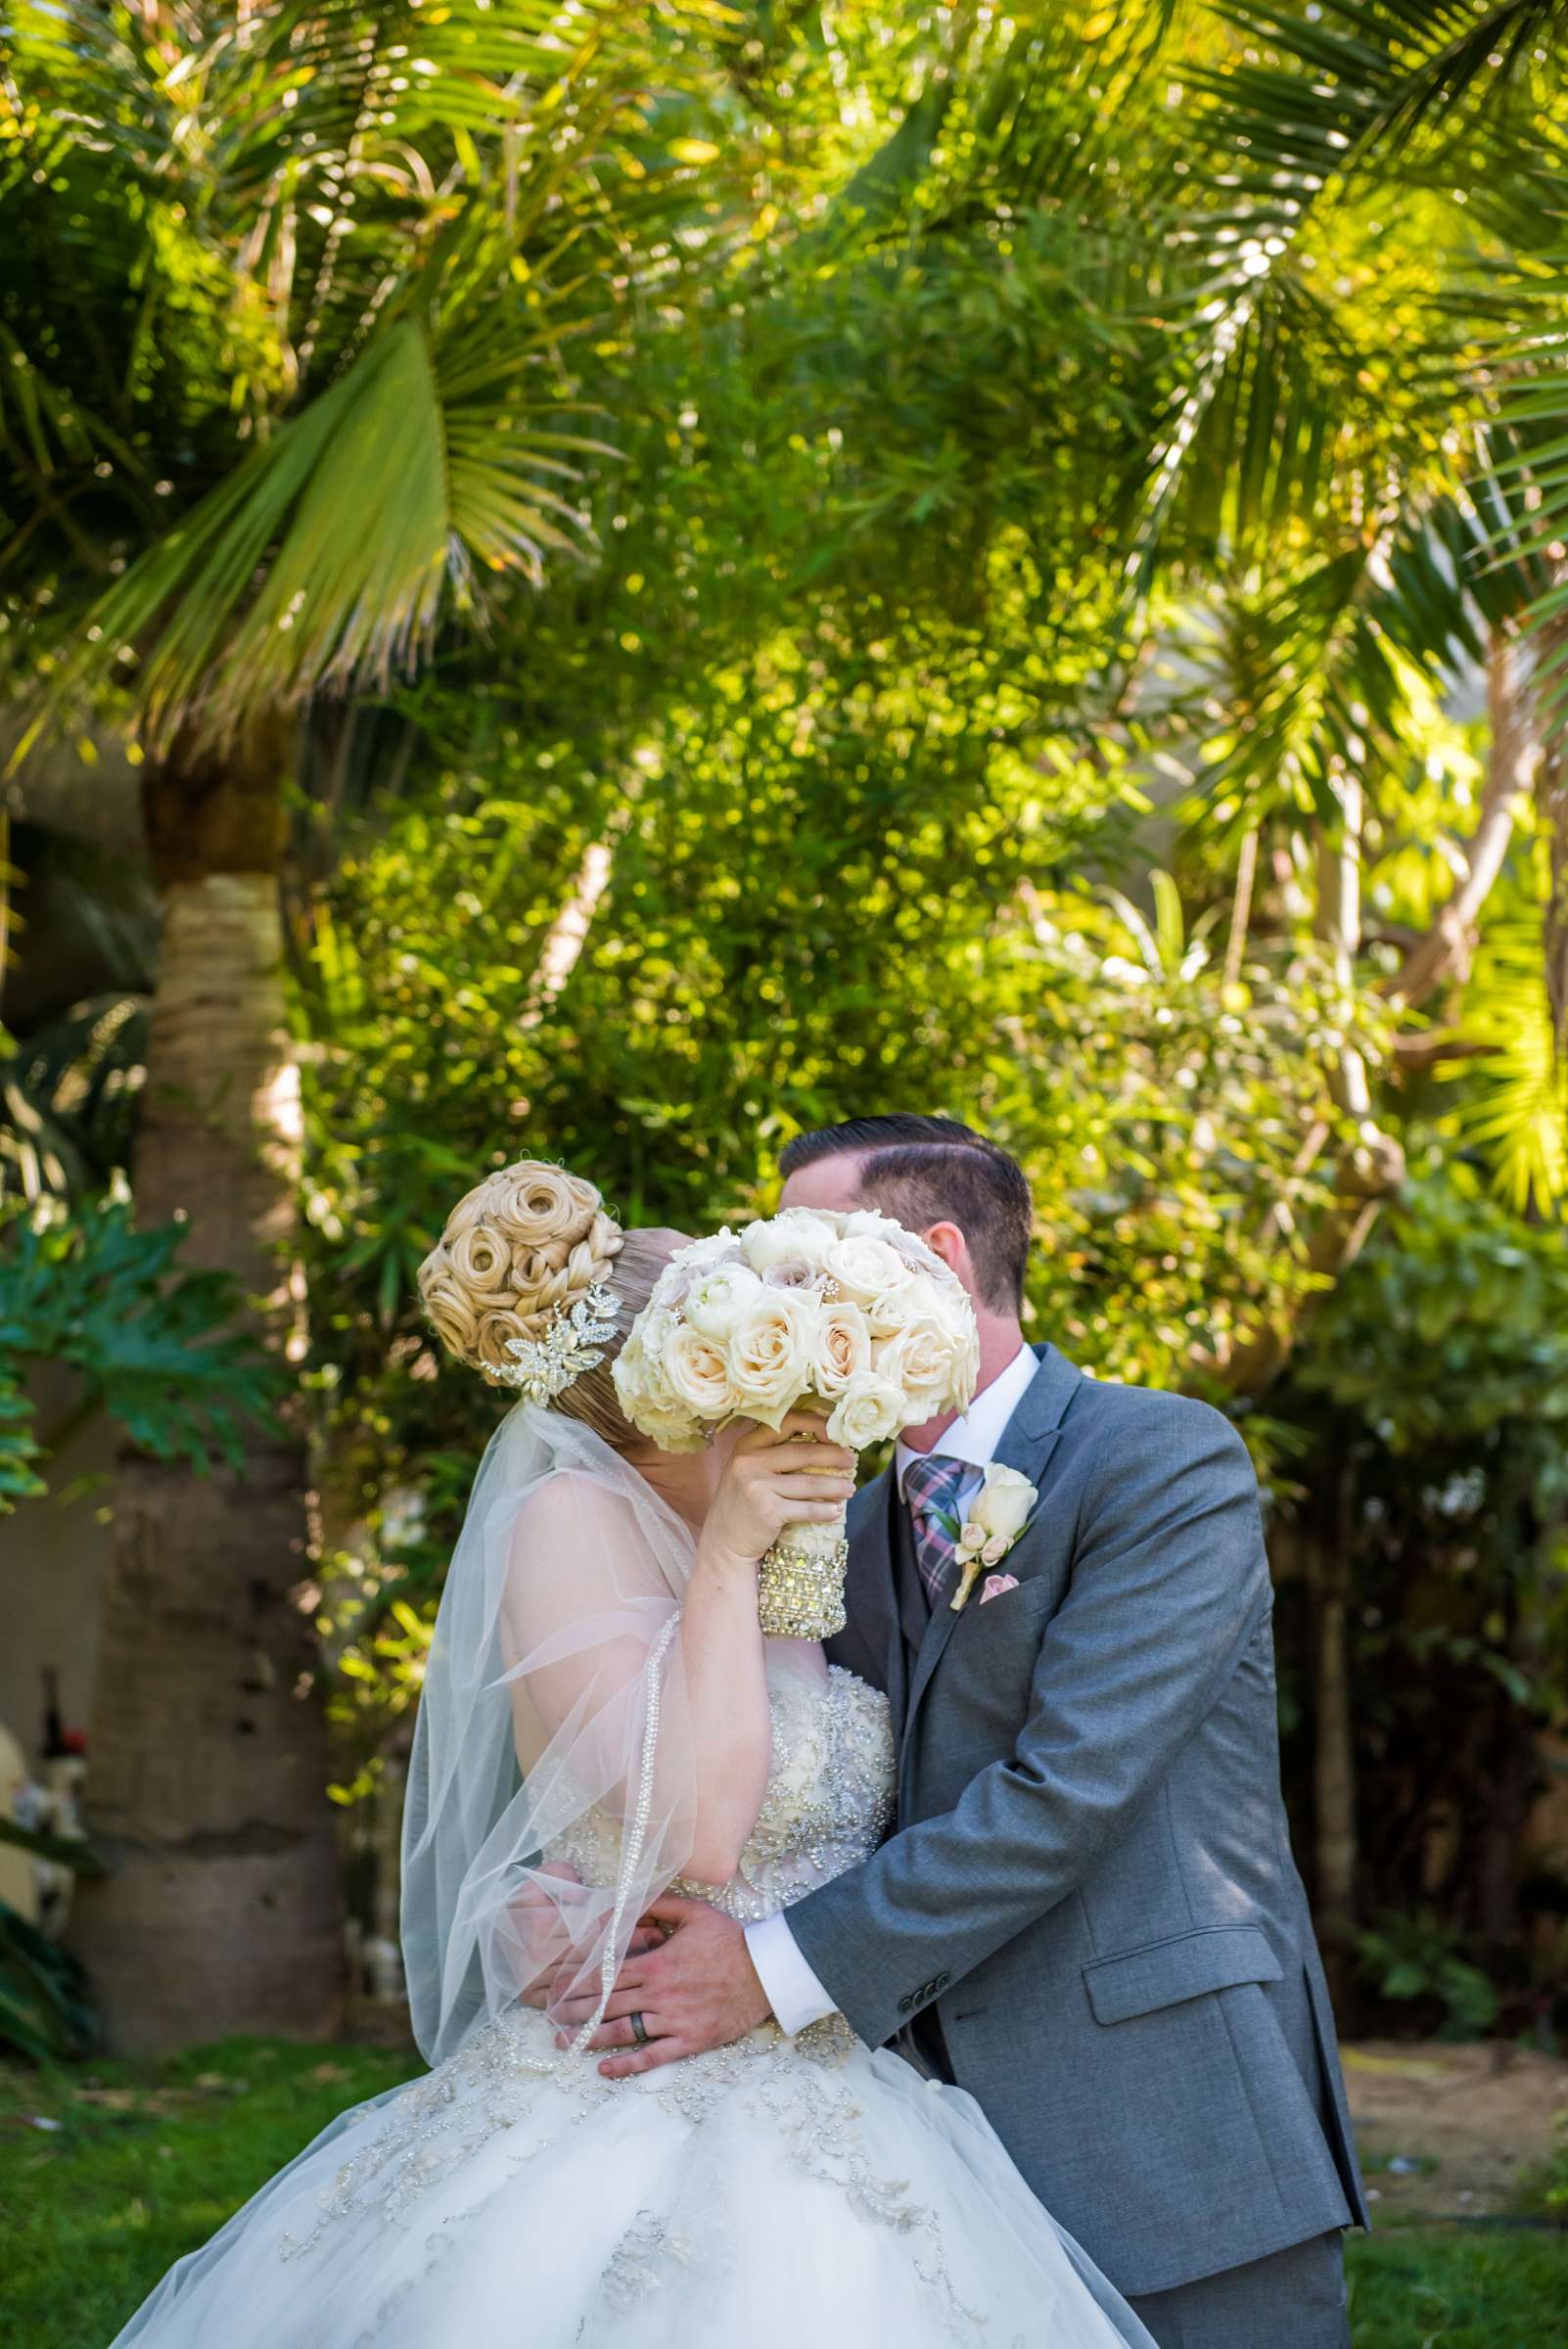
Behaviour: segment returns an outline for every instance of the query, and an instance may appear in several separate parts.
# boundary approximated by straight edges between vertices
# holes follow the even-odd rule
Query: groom
[[[1027,1348],[1018,1322],[1032,1213],[1026,1176],[1006,1153],[951,1119],[898,1114],[856,1120],[795,1139],[783,1153],[784,1206],[879,1209],[924,1236],[969,1289],[982,1339],[979,1392],[965,1416],[907,1430],[892,1466],[852,1505],[848,1626],[829,1655],[888,1694],[900,1739],[898,1830],[867,1863],[748,1930],[702,1904],[660,1903],[671,1938],[630,1964],[596,2044],[625,2050],[635,2009],[657,2035],[605,2068],[633,2073],[734,2039],[772,2015],[789,2033],[837,2008],[871,2047],[888,2042],[976,2096],[1029,2185],[1129,2299],[1162,2349],[1347,2349],[1341,2230],[1366,2220],[1337,2059],[1331,2011],[1279,1794],[1269,1582],[1250,1459],[1229,1423],[1197,1401],[1087,1379],[1052,1347]],[[993,1458],[1029,1478],[1039,1497],[994,1587],[956,1613],[949,1518],[963,1520]]]

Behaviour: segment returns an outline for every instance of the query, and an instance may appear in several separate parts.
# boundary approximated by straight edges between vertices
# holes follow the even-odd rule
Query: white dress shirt
[[[901,1499],[907,1468],[917,1457],[942,1455],[969,1463],[974,1472],[959,1485],[952,1513],[962,1520],[1010,1421],[1038,1365],[1037,1356],[1026,1345],[977,1397],[966,1414],[954,1421],[923,1455],[901,1441],[896,1448],[894,1470]],[[774,2016],[782,2029],[791,2035],[835,2010],[835,2002],[807,1963],[782,1911],[745,1928],[749,1953]]]

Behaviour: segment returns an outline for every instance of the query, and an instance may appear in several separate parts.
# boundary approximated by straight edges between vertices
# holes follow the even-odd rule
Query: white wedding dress
[[[652,1776],[660,1721],[678,1709],[676,1682],[633,1724],[641,1791],[631,1826],[581,1788],[593,1745],[574,1713],[575,1785],[558,1739],[519,1791],[506,1705],[489,1721],[496,1656],[468,1680],[474,1702],[429,1674],[424,1708],[432,1727],[405,1862],[405,1943],[422,2044],[455,2049],[425,2077],[344,2115],[162,2282],[119,2336],[115,2349],[1155,2349],[1133,2314],[1032,2196],[973,2099],[858,2042],[836,2015],[790,2039],[769,2023],[736,2045],[619,2082],[602,2078],[596,2055],[561,2051],[550,2019],[519,2000],[494,1942],[497,1893],[549,1864],[613,1907],[618,1951],[652,1882],[750,1920],[767,1915],[870,1856],[891,1825],[895,1756],[886,1699],[799,1640],[767,1642],[774,1754],[764,1801],[734,1879],[719,1892],[654,1868]],[[469,1522],[490,1527],[489,1571],[462,1547],[448,1586],[452,1651],[461,1663],[504,1607],[521,1490],[515,1442],[483,1471]],[[438,1915],[443,1992],[422,1983],[418,1914]],[[511,1683],[582,1620],[580,1595],[523,1665],[503,1640]],[[523,1455],[530,1473],[565,1459],[559,1419]],[[585,1533],[545,1554],[570,1559],[575,1590],[593,1570]],[[600,1487],[648,1509],[616,1463],[593,1461]],[[636,1652],[651,1686],[670,1640],[644,1637]],[[434,1842],[449,1865],[428,1897],[418,1859]],[[474,1952],[485,1950],[486,1996],[453,2019],[475,1979]],[[618,1539],[610,1543],[627,1607],[642,1603]],[[504,1737],[509,1780],[477,1798]],[[678,1581],[677,1534],[669,1528],[667,1578]]]
[[[413,2084],[342,2118],[155,2295],[122,2338],[169,2349],[946,2349],[954,2341],[1006,2349],[1119,2349],[1148,2336],[1032,2196],[972,2098],[923,2079],[898,2055],[866,2050],[835,2016],[791,2039],[767,2025],[734,2046],[623,2082],[605,2081],[588,2054],[562,2059],[544,2015],[521,2004],[486,2024],[460,2053]],[[677,1883],[744,1920],[762,1916],[870,1854],[889,1824],[895,1760],[885,1699],[794,1642],[770,1663],[775,1757],[765,1802],[735,1881],[719,1895]],[[613,1870],[620,1825],[602,1815],[569,1856],[578,1867]]]

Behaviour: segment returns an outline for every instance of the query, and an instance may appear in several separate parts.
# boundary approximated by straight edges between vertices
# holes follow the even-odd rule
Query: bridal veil
[[[694,1551],[692,1532],[613,1449],[583,1423],[525,1402],[510,1411],[485,1450],[438,1609],[413,1743],[403,1828],[401,1937],[415,2038],[431,2064],[442,2061],[543,1976],[559,1976],[558,1995],[607,1995],[644,1908],[684,1871],[691,1848],[696,1783],[677,1622]]]

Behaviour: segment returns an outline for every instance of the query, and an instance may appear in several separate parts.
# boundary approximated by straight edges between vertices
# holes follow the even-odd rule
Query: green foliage
[[[239,1465],[244,1422],[274,1409],[285,1381],[252,1335],[224,1331],[241,1301],[232,1281],[219,1272],[179,1268],[181,1225],[138,1231],[124,1202],[113,1200],[69,1214],[49,1202],[27,1213],[14,1210],[0,1221],[0,1358],[8,1365],[0,1384],[0,1506],[42,1488],[31,1465],[38,1455],[14,1366],[35,1357],[79,1373],[85,1394],[111,1411],[136,1446],[160,1458],[182,1458],[200,1470],[215,1455]]]
[[[22,1827],[11,1818],[0,1815],[0,1843],[23,1850],[36,1857],[69,1868],[78,1875],[97,1876],[104,1872],[103,1863],[90,1845],[76,1837],[61,1836]]]
[[[1458,2041],[1483,2037],[1498,2020],[1499,1998],[1484,1970],[1463,1957],[1460,1936],[1428,1913],[1384,1916],[1374,1928],[1357,1935],[1357,1961],[1378,1995],[1387,2001],[1437,2009],[1441,2019],[1440,2037]]]
[[[1550,886],[1543,886],[1538,895],[1521,891],[1522,906],[1505,903],[1488,926],[1465,1000],[1465,1034],[1482,1051],[1454,1114],[1459,1133],[1493,1159],[1498,1188],[1520,1217],[1537,1207],[1547,1219],[1568,1193],[1568,1056],[1557,1048],[1545,975],[1544,926]]]
[[[0,1901],[0,2051],[10,2051],[40,2063],[87,2054],[95,2043],[97,2025],[84,1973],[70,1954]]]
[[[1455,1457],[1478,1449],[1507,1447],[1506,1484],[1524,1495],[1541,1522],[1551,1522],[1568,1498],[1568,1256],[1562,1223],[1529,1223],[1485,1195],[1461,1165],[1426,1173],[1389,1213],[1367,1257],[1325,1308],[1298,1372],[1303,1387],[1364,1414],[1396,1453],[1443,1446]]]
[[[48,1489],[33,1465],[42,1453],[33,1432],[33,1410],[12,1371],[0,1365],[0,1511],[9,1511],[18,1499],[38,1497]]]
[[[0,1030],[0,1196],[14,1191],[24,1200],[99,1187],[127,1157],[140,1075],[138,1058],[144,1022],[136,999],[112,993],[91,998],[32,1030],[23,1041],[14,1042]]]
[[[1521,2181],[1518,2199],[1521,2210],[1544,2216],[1561,2228],[1568,2229],[1568,2112],[1558,2116],[1557,2142],[1547,2158]]]
[[[97,2040],[97,2020],[83,1969],[69,1953],[4,1903],[0,1901],[0,2048],[39,2063],[87,2054]],[[88,1877],[103,1874],[103,1863],[91,1846],[82,1841],[23,1828],[13,1819],[0,1815],[0,1842]]]
[[[1327,1207],[1331,1186],[1324,1166],[1301,1167],[1301,1137],[1318,1122],[1348,1143],[1350,1131],[1324,1082],[1331,1038],[1376,1048],[1375,1009],[1350,1007],[1312,947],[1256,949],[1229,980],[1205,935],[1184,938],[1172,885],[1156,875],[1163,938],[1115,896],[1103,911],[1068,894],[1037,905],[1034,955],[1005,1025],[1015,1054],[980,1108],[981,1122],[1012,1139],[1033,1177],[1041,1236],[1034,1292],[1041,1321],[1094,1369],[1138,1383],[1184,1386],[1206,1376],[1222,1386],[1223,1365],[1236,1337],[1262,1319],[1287,1318],[1323,1284],[1292,1237]]]
[[[625,299],[651,300],[681,269],[666,232],[687,204],[677,132],[686,42],[729,21],[705,0],[652,9],[597,0],[567,19],[532,0],[455,10],[308,8],[272,0],[244,16],[15,4],[5,10],[9,73],[0,90],[0,191],[10,227],[0,270],[0,348],[7,363],[0,457],[0,561],[25,595],[16,608],[46,648],[61,620],[75,621],[56,697],[114,686],[134,671],[142,726],[162,749],[194,721],[220,738],[323,687],[381,678],[427,651],[439,622],[483,606],[482,581],[517,573],[537,583],[547,561],[580,546],[584,518],[575,500],[586,403],[562,355],[574,339],[613,340]]]
[[[1541,1737],[1568,1724],[1568,1552],[1561,1538],[1568,1493],[1568,1256],[1561,1226],[1518,1218],[1488,1192],[1478,1173],[1428,1148],[1418,1152],[1416,1179],[1385,1215],[1361,1259],[1323,1305],[1275,1407],[1298,1431],[1293,1510],[1311,1538],[1344,1558],[1352,1599],[1346,1634],[1364,1902],[1386,1913],[1366,1951],[1366,1975],[1388,1998],[1441,2002],[1453,2017],[1479,2024],[1490,2006],[1466,1969],[1479,1961],[1519,2028],[1561,2013],[1560,1885],[1524,1879],[1519,1842],[1545,1769]],[[1284,1653],[1314,1636],[1289,1584],[1280,1590]]]

